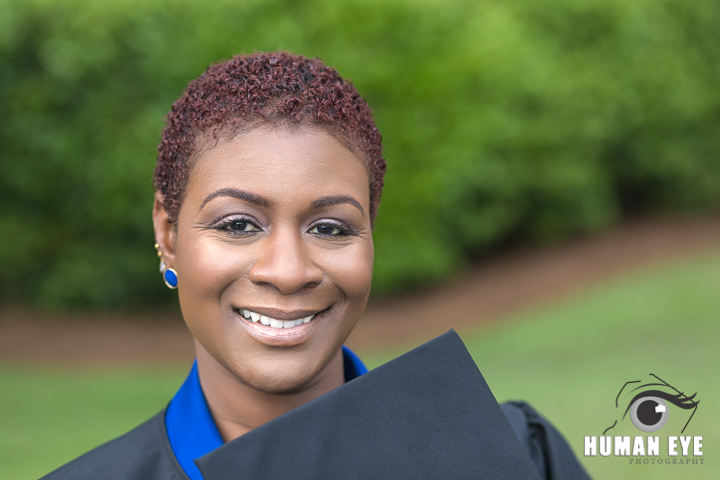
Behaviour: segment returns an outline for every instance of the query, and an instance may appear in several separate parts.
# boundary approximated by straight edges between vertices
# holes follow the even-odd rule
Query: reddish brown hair
[[[365,160],[370,180],[370,217],[373,225],[377,214],[386,166],[382,153],[381,136],[374,122],[372,111],[351,82],[344,80],[336,70],[327,66],[320,60],[284,52],[261,52],[248,55],[240,55],[212,65],[199,77],[191,82],[179,100],[173,104],[158,149],[159,153],[154,176],[154,187],[163,194],[163,205],[172,223],[177,220],[193,159],[210,140],[234,135],[241,131],[266,124],[275,125],[311,125],[325,129],[354,151],[359,151]]]

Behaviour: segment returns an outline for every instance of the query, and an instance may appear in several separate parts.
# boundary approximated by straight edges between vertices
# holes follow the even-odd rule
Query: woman
[[[46,478],[110,478],[187,479],[263,476],[233,465],[214,468],[225,460],[207,461],[202,473],[194,461],[246,439],[245,452],[263,442],[258,435],[279,424],[281,433],[270,437],[269,451],[274,438],[301,438],[329,418],[335,431],[342,431],[344,423],[356,421],[351,404],[376,405],[375,413],[395,403],[394,389],[407,375],[400,373],[405,366],[420,372],[412,359],[348,384],[366,371],[360,360],[342,346],[364,310],[370,290],[373,261],[372,231],[378,208],[385,170],[380,137],[369,107],[350,83],[320,61],[286,53],[255,53],[213,65],[187,88],[170,112],[160,145],[155,177],[154,227],[163,278],[168,287],[177,288],[183,317],[194,338],[196,362],[188,378],[165,411],[129,433],[89,453],[53,473]],[[511,463],[529,465],[533,472],[526,478],[548,478],[550,451],[541,444],[555,441],[554,430],[538,417],[533,431],[530,408],[519,404],[504,409],[522,443],[511,431],[501,414],[488,417],[498,435],[511,432]],[[345,473],[362,471],[356,453],[368,444],[379,445],[409,424],[402,424],[371,440],[357,434],[352,452],[338,445],[310,446],[308,452],[327,454]],[[296,478],[325,478],[331,474],[308,471],[323,462],[314,461]],[[562,440],[555,452],[575,469],[576,462]],[[389,445],[378,449],[403,464],[402,454]],[[374,417],[391,425],[399,416],[381,413]],[[412,395],[437,399],[447,392],[431,391]],[[548,429],[548,441],[533,433],[540,427]],[[438,363],[454,354],[435,351]],[[283,463],[282,452],[265,464]],[[391,471],[379,469],[384,478],[397,477]],[[490,408],[499,411],[488,389]],[[464,417],[455,414],[441,425]],[[347,412],[334,416],[323,412]]]

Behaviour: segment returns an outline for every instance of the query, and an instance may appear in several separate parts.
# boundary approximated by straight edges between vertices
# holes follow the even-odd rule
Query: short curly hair
[[[335,69],[327,66],[318,58],[311,59],[287,52],[260,52],[247,55],[237,55],[229,60],[215,63],[189,85],[181,97],[175,102],[166,118],[166,123],[158,149],[158,157],[154,175],[154,187],[162,194],[164,207],[171,222],[176,223],[184,193],[194,158],[215,139],[231,137],[240,132],[264,125],[315,126],[325,129],[349,148],[364,157],[369,178],[371,224],[375,223],[387,164],[382,155],[381,136],[375,124],[371,109],[351,82],[342,78]]]

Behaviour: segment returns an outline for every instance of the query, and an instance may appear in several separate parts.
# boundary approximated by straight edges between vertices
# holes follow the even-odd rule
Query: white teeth
[[[275,328],[290,328],[310,322],[316,315],[311,315],[306,317],[294,320],[280,320],[269,317],[244,309],[240,309],[239,312],[241,316],[256,323],[259,321],[261,324]]]

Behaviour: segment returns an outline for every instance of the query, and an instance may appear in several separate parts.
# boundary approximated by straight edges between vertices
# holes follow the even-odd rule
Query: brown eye
[[[225,226],[225,229],[235,232],[249,232],[258,230],[256,226],[251,223],[247,221],[235,221]]]
[[[327,224],[321,224],[312,228],[309,232],[322,235],[339,235],[344,234],[342,230],[336,226]]]

